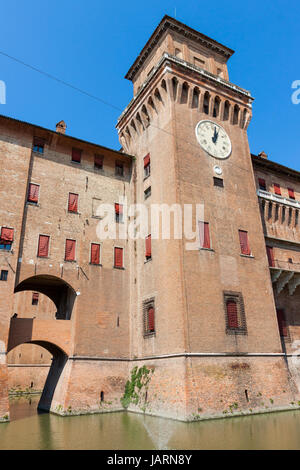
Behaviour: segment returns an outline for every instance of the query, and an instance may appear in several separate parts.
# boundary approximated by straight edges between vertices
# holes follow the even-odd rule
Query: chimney
[[[259,153],[258,156],[265,159],[268,159],[268,155],[263,151]]]
[[[59,122],[56,125],[56,132],[63,134],[67,133],[66,132],[67,126],[66,124],[63,120]]]

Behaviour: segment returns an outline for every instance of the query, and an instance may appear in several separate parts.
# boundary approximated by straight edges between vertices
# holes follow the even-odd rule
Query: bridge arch
[[[56,315],[56,319],[61,320],[70,320],[77,295],[76,292],[71,285],[61,278],[45,274],[41,274],[25,279],[16,286],[14,291],[15,293],[25,291],[32,291],[41,293],[49,297],[54,303],[57,309]]]

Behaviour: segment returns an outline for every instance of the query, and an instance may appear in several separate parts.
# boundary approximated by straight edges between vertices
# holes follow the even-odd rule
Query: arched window
[[[235,104],[234,109],[233,124],[236,125],[238,124],[239,118],[240,109],[238,105],[236,105]]]
[[[244,108],[242,120],[241,127],[244,128],[247,122],[248,113],[246,108],[245,110]]]
[[[185,82],[182,87],[181,100],[181,104],[186,104],[188,100],[188,96],[189,88],[186,82]]]
[[[226,333],[230,334],[247,335],[247,329],[245,312],[243,298],[242,294],[238,292],[224,292],[224,304],[226,323]]]
[[[205,92],[204,96],[203,107],[203,112],[208,115],[209,113],[210,96],[209,92]]]
[[[217,96],[216,95],[214,102],[214,104],[213,117],[216,118],[219,116],[220,105],[220,101],[221,102],[219,97]]]
[[[196,108],[197,109],[199,105],[199,97],[200,93],[198,88],[196,88],[198,87],[194,88],[193,93],[192,104],[192,108]]]
[[[173,76],[172,81],[173,97],[174,101],[176,100],[177,94],[178,82],[176,78],[174,77]]]
[[[229,117],[230,109],[230,105],[229,101],[226,101],[224,107],[224,121],[228,121]]]

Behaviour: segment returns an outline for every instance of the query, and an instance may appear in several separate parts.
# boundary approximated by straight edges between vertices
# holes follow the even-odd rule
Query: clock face
[[[203,149],[211,156],[215,158],[221,159],[225,159],[229,157],[231,153],[232,149],[232,145],[229,137],[225,130],[219,125],[209,120],[203,120],[198,123],[196,127],[196,135],[198,142]]]

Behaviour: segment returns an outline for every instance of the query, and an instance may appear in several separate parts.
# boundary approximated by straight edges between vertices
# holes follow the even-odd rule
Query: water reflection
[[[63,418],[47,414],[38,414],[36,408],[40,397],[32,397],[28,399],[23,397],[11,400],[11,424],[0,424],[0,449],[80,449],[139,450],[146,449],[153,450],[180,449],[184,450],[191,449],[300,449],[300,411],[295,411],[240,418],[226,419],[196,423],[184,423],[135,414],[119,413]]]

